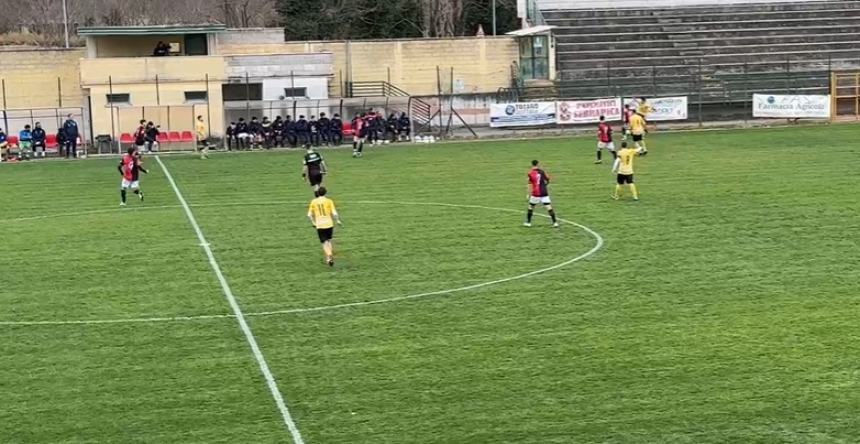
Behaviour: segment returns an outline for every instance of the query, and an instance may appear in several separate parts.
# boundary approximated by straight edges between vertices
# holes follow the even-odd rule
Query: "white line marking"
[[[261,370],[271,393],[283,418],[285,424],[292,437],[294,444],[304,444],[304,441],[290,413],[283,397],[264,357],[239,305],[234,296],[230,287],[225,278],[205,237],[190,208],[169,171],[157,154],[155,158],[171,186],[198,238],[202,247],[208,258],[210,266],[216,275],[221,286],[224,294]]]
[[[306,308],[300,308],[260,312],[245,313],[245,317],[266,316],[327,311],[345,308],[367,306],[462,292],[527,278],[536,275],[552,271],[582,260],[592,255],[602,248],[604,244],[604,240],[600,234],[588,227],[559,217],[560,222],[581,228],[593,237],[598,242],[589,251],[566,261],[552,266],[514,276],[477,284],[450,289],[369,301],[365,301]],[[127,318],[103,320],[49,321],[0,321],[0,326],[74,325],[83,325],[170,322],[231,318],[236,316],[228,314]],[[409,202],[359,201],[355,204],[388,205],[439,206],[445,207],[482,209],[522,214],[520,210],[472,205],[449,204],[444,203]],[[270,201],[257,203],[245,202],[240,205],[251,205],[304,204],[304,202],[282,202]],[[198,205],[189,205],[190,207],[205,206],[218,206],[218,204],[202,204]],[[219,206],[233,206],[230,202]],[[545,218],[550,217],[543,214],[535,214]]]

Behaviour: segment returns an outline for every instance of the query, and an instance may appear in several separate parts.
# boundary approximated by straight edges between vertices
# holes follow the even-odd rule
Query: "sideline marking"
[[[599,251],[604,246],[604,240],[601,235],[587,226],[561,218],[561,222],[581,228],[595,239],[596,243],[589,251],[563,262],[548,267],[514,276],[456,288],[368,301],[364,301],[305,308],[298,308],[260,312],[244,313],[244,317],[269,316],[326,311],[345,308],[375,305],[467,291],[522,279],[555,270],[585,259]],[[173,322],[234,318],[232,314],[210,314],[206,315],[172,316],[109,319],[101,320],[43,321],[0,321],[0,326],[80,325]],[[354,204],[386,205],[437,206],[459,208],[471,208],[522,214],[521,210],[483,206],[425,202],[358,201]],[[271,201],[256,203],[248,202],[236,203],[188,205],[190,207],[256,205],[263,206],[285,204],[304,204],[304,202],[283,202]],[[540,217],[549,218],[544,214],[535,214]]]
[[[265,359],[236,299],[220,268],[208,243],[189,206],[181,193],[169,171],[157,154],[155,158],[171,186],[200,242],[201,246],[205,252],[211,267],[217,277],[225,296],[257,362],[280,412],[287,428],[292,437],[294,444],[304,444],[304,441],[290,413],[281,393]]]

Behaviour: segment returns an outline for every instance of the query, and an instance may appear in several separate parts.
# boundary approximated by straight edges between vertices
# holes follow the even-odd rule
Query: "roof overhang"
[[[517,36],[517,37],[548,33],[548,32],[557,27],[552,25],[541,25],[520,29],[506,33],[506,35]]]
[[[83,36],[136,36],[159,35],[211,34],[216,33],[221,33],[226,31],[226,26],[219,24],[203,24],[199,25],[164,25],[142,26],[110,26],[82,27],[78,29],[78,35]]]

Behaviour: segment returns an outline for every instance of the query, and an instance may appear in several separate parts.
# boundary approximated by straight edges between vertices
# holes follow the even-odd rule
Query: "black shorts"
[[[323,174],[318,172],[313,174],[313,172],[308,175],[310,186],[314,186],[322,184],[323,178]]]
[[[644,136],[643,135],[639,135],[633,134],[632,136],[632,140],[635,142],[640,142],[642,141]]]
[[[324,243],[331,240],[333,237],[334,227],[329,228],[317,229],[317,232],[321,243]]]
[[[633,184],[634,182],[634,177],[632,174],[628,175],[624,174],[618,174],[617,177],[617,184],[621,185],[628,184]]]

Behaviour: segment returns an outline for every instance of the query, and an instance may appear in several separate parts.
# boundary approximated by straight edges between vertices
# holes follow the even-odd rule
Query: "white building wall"
[[[284,93],[285,88],[299,87],[303,87],[307,88],[307,98],[312,99],[328,99],[328,77],[296,77],[295,79],[287,78],[263,79],[262,83],[263,93],[263,100],[280,100]]]

